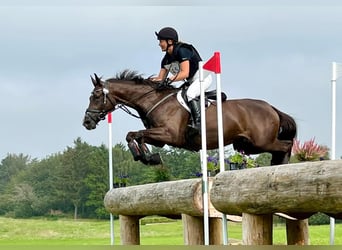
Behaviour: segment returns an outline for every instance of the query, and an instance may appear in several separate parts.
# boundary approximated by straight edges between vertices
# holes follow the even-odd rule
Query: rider
[[[192,115],[194,128],[200,131],[201,126],[200,109],[200,102],[199,98],[200,93],[199,68],[199,63],[202,59],[196,49],[191,44],[183,43],[178,40],[178,33],[173,27],[166,27],[161,29],[158,33],[156,31],[155,33],[159,41],[159,45],[162,51],[166,52],[161,62],[161,68],[158,76],[151,78],[155,81],[165,81],[169,84],[178,81],[187,81],[190,85],[186,93]],[[204,79],[203,85],[205,89],[208,89],[212,81],[211,75],[209,74]],[[173,75],[169,78],[167,78],[169,71]]]

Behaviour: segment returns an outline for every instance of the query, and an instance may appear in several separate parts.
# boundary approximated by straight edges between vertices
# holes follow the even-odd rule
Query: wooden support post
[[[140,239],[139,216],[129,216],[121,215],[119,216],[120,220],[120,231],[121,241],[122,245],[140,245]]]
[[[192,216],[184,214],[182,214],[183,229],[184,243],[186,245],[203,245],[204,243],[204,226],[203,217],[199,216]]]
[[[272,214],[259,215],[255,215],[244,213],[242,215],[242,222],[243,234],[242,236],[244,245],[272,245],[273,240],[272,235],[273,231],[272,233],[273,219]]]
[[[212,245],[221,245],[223,244],[222,225],[222,219],[220,218],[209,218],[209,244]]]
[[[308,219],[300,220],[291,220],[287,219],[286,222],[287,243],[289,245],[308,245],[309,243],[309,228]]]

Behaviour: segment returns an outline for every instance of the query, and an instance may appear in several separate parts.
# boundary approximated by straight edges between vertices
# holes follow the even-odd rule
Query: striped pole
[[[108,142],[109,160],[109,189],[110,191],[113,187],[113,164],[112,159],[113,161],[112,152],[112,116],[111,112],[107,114],[108,126],[108,130],[109,138]],[[113,215],[114,214],[110,213],[110,229],[111,241],[111,245],[114,245],[114,222]]]

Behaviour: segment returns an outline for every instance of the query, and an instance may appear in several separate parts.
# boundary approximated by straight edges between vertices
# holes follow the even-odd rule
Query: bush
[[[157,223],[162,223],[173,222],[176,220],[165,217],[159,216],[147,216],[149,217],[145,217],[140,220],[140,224],[143,225]]]
[[[330,223],[330,217],[328,215],[321,213],[317,213],[313,215],[309,218],[309,224],[312,225],[325,225]]]
[[[299,161],[299,162],[308,161],[316,161],[327,158],[328,148],[325,146],[318,145],[315,141],[315,138],[313,138],[301,144],[299,140],[295,139],[294,140],[292,149],[292,153],[295,159]]]

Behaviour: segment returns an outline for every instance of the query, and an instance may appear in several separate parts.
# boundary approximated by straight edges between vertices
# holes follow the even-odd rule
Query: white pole
[[[109,189],[110,191],[113,187],[113,165],[112,158],[113,160],[112,153],[112,117],[111,113],[108,113],[107,117],[108,121],[109,143],[108,141],[109,160]],[[114,245],[114,222],[113,215],[114,214],[110,213],[110,229],[111,241],[111,245]]]
[[[221,172],[225,171],[224,152],[224,144],[223,127],[222,108],[221,87],[220,78],[220,74],[216,74],[217,86],[217,111],[218,131],[219,151],[220,172]],[[223,245],[227,245],[228,243],[228,238],[227,221],[227,217],[225,213],[222,213],[222,227],[223,241]]]
[[[221,75],[220,73],[216,73],[216,83],[217,103],[217,112],[218,132],[219,153],[220,171],[221,172],[225,171],[224,154],[224,145],[223,124],[222,112],[221,83]],[[223,245],[227,245],[228,243],[228,237],[227,222],[227,218],[226,214],[222,213],[222,227],[223,241]],[[217,53],[219,52],[214,52]]]
[[[209,245],[209,210],[208,191],[208,187],[207,164],[207,149],[206,132],[206,128],[205,105],[205,91],[203,85],[203,63],[201,60],[199,63],[199,75],[201,90],[200,96],[201,112],[201,138],[202,148],[200,152],[201,154],[202,181],[203,204],[204,224],[204,245]]]
[[[331,152],[331,159],[334,160],[336,159],[336,152],[335,154],[336,146],[336,89],[337,71],[337,67],[336,62],[333,62],[332,65],[332,81],[331,79],[332,85],[332,136],[331,141],[332,139]]]
[[[336,89],[337,71],[337,67],[336,62],[333,62],[332,65],[332,81],[331,79],[332,87],[332,133],[331,144],[332,142],[331,149],[331,160],[335,160],[336,158],[336,131]],[[335,219],[332,217],[330,217],[330,245],[334,245],[335,225]]]

